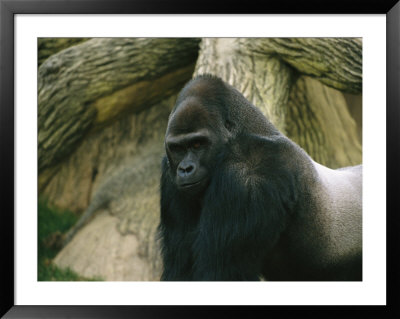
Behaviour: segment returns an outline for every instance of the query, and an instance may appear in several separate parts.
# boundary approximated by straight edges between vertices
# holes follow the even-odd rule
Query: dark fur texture
[[[161,195],[161,221],[159,227],[164,268],[161,280],[185,280],[254,281],[263,277],[269,280],[361,280],[361,252],[351,249],[342,256],[331,256],[329,247],[337,244],[322,230],[328,226],[324,220],[324,211],[331,209],[323,204],[328,193],[317,189],[322,188],[319,172],[314,163],[302,149],[279,132],[261,113],[237,91],[216,77],[203,75],[189,82],[182,91],[171,114],[166,137],[182,136],[205,128],[211,137],[204,155],[199,156],[199,164],[207,170],[209,181],[199,192],[184,192],[177,186],[176,179],[177,164],[169,149],[162,162]]]

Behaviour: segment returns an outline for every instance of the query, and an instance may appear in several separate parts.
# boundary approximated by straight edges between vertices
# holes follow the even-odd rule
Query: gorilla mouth
[[[201,189],[203,187],[203,183],[205,180],[206,179],[201,179],[201,180],[194,182],[190,183],[186,183],[182,184],[179,186],[182,190],[187,191],[196,191],[197,189]]]
[[[201,180],[196,182],[190,183],[186,183],[181,185],[182,188],[189,188],[194,187],[200,184],[203,180]]]

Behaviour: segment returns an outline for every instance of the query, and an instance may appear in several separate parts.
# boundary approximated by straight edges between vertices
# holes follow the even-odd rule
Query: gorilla
[[[159,231],[163,269],[161,280],[172,281],[255,281],[259,280],[280,281],[362,281],[362,165],[333,170],[314,162],[306,152],[276,129],[241,93],[217,77],[205,74],[192,79],[182,90],[170,115],[165,138],[166,155],[162,161],[161,192],[161,217]]]

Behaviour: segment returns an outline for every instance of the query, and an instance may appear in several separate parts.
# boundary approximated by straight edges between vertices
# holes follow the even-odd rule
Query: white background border
[[[369,305],[386,303],[386,218],[386,27],[386,15],[176,15],[18,15],[15,19],[15,67],[16,163],[16,196],[15,200],[16,244],[16,294],[15,299],[16,305],[94,305],[201,304],[247,305],[256,304],[331,305],[350,304]],[[337,37],[363,37],[363,163],[364,167],[363,190],[363,238],[364,282],[311,282],[305,283],[283,282],[229,283],[104,282],[37,282],[37,89],[37,37],[116,37]]]

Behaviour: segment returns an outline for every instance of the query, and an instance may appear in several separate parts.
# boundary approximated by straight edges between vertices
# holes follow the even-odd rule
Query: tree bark
[[[67,48],[89,40],[89,38],[38,38],[38,67],[49,57]]]
[[[263,56],[268,55],[276,55],[283,61],[287,63],[303,74],[308,75],[317,79],[322,83],[333,88],[349,93],[358,94],[362,92],[362,42],[360,38],[264,38],[253,41],[252,39],[246,39],[241,42],[254,54]]]
[[[301,76],[295,83],[291,91],[291,95],[288,104],[288,113],[286,125],[286,131],[288,136],[303,148],[311,155],[314,160],[331,168],[336,168],[359,164],[362,162],[362,149],[356,122],[349,111],[345,98],[341,92],[324,85],[320,82],[307,76]]]

